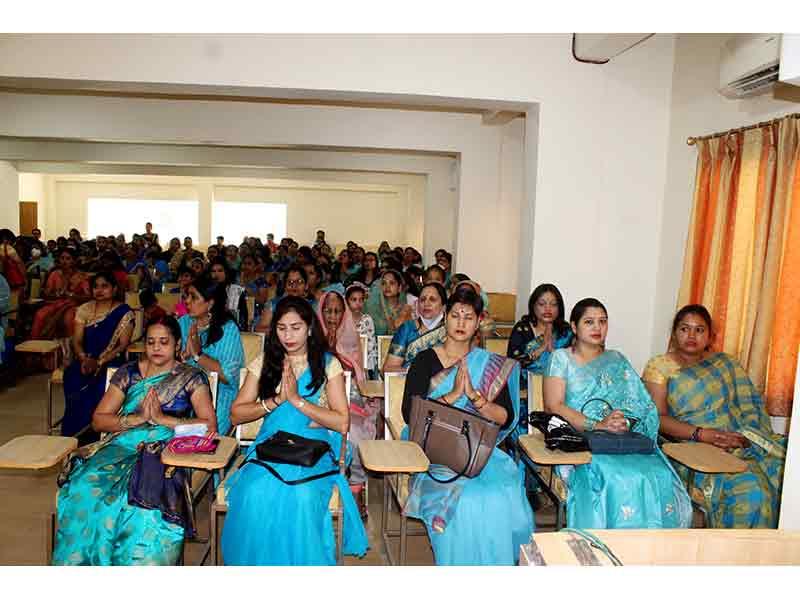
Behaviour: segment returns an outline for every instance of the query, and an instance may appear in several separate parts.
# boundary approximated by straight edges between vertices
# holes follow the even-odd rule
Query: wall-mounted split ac
[[[721,51],[720,76],[720,93],[727,98],[736,99],[751,97],[766,93],[772,90],[779,77],[781,34],[772,33],[770,34],[737,34],[725,43]]]

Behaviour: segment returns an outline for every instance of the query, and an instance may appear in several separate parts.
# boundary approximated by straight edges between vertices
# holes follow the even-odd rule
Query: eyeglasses
[[[289,288],[295,288],[300,287],[300,286],[305,284],[305,281],[301,279],[291,279],[286,281],[286,287]]]

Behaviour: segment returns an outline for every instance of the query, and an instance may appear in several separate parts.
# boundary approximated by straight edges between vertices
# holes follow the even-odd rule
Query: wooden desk
[[[0,448],[0,468],[13,469],[25,469],[38,470],[50,468],[62,461],[69,453],[77,448],[77,439],[73,437],[66,437],[42,435],[26,435],[12,439]]]
[[[667,443],[662,446],[663,452],[668,456],[695,471],[706,473],[738,473],[746,471],[748,468],[745,462],[731,454],[713,445],[699,442],[684,442],[680,443]]]
[[[145,346],[143,341],[137,341],[137,342],[130,344],[126,350],[126,352],[129,356],[132,354],[141,354],[145,352]]]
[[[384,390],[384,382],[379,380],[368,380],[363,383],[358,383],[358,388],[361,395],[368,398],[383,398],[385,393]]]
[[[378,472],[397,473],[413,473],[424,472],[428,470],[430,463],[427,457],[417,443],[403,440],[364,440],[359,443],[358,448],[363,466],[367,469]]]
[[[538,432],[520,436],[519,441],[520,446],[528,457],[536,464],[553,466],[558,465],[578,465],[591,463],[591,452],[586,451],[582,452],[565,452],[558,450],[550,450],[546,448],[543,435]]]
[[[166,449],[162,453],[161,457],[162,463],[169,466],[193,468],[211,471],[223,469],[229,462],[237,447],[236,440],[231,437],[219,437],[220,441],[214,453],[208,453],[176,454]]]

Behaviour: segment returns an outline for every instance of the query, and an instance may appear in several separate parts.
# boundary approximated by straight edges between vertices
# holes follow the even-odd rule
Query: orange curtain
[[[727,352],[741,360],[757,387],[766,395],[768,413],[778,416],[790,415],[800,337],[800,118],[788,117],[772,125],[699,141],[694,201],[678,304],[699,303],[709,308],[715,323],[714,350]]]

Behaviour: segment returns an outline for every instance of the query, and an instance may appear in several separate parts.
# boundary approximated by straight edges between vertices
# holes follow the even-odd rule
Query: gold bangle
[[[131,428],[131,426],[129,422],[129,416],[130,415],[126,414],[121,416],[120,415],[119,422],[121,429],[126,430]]]

